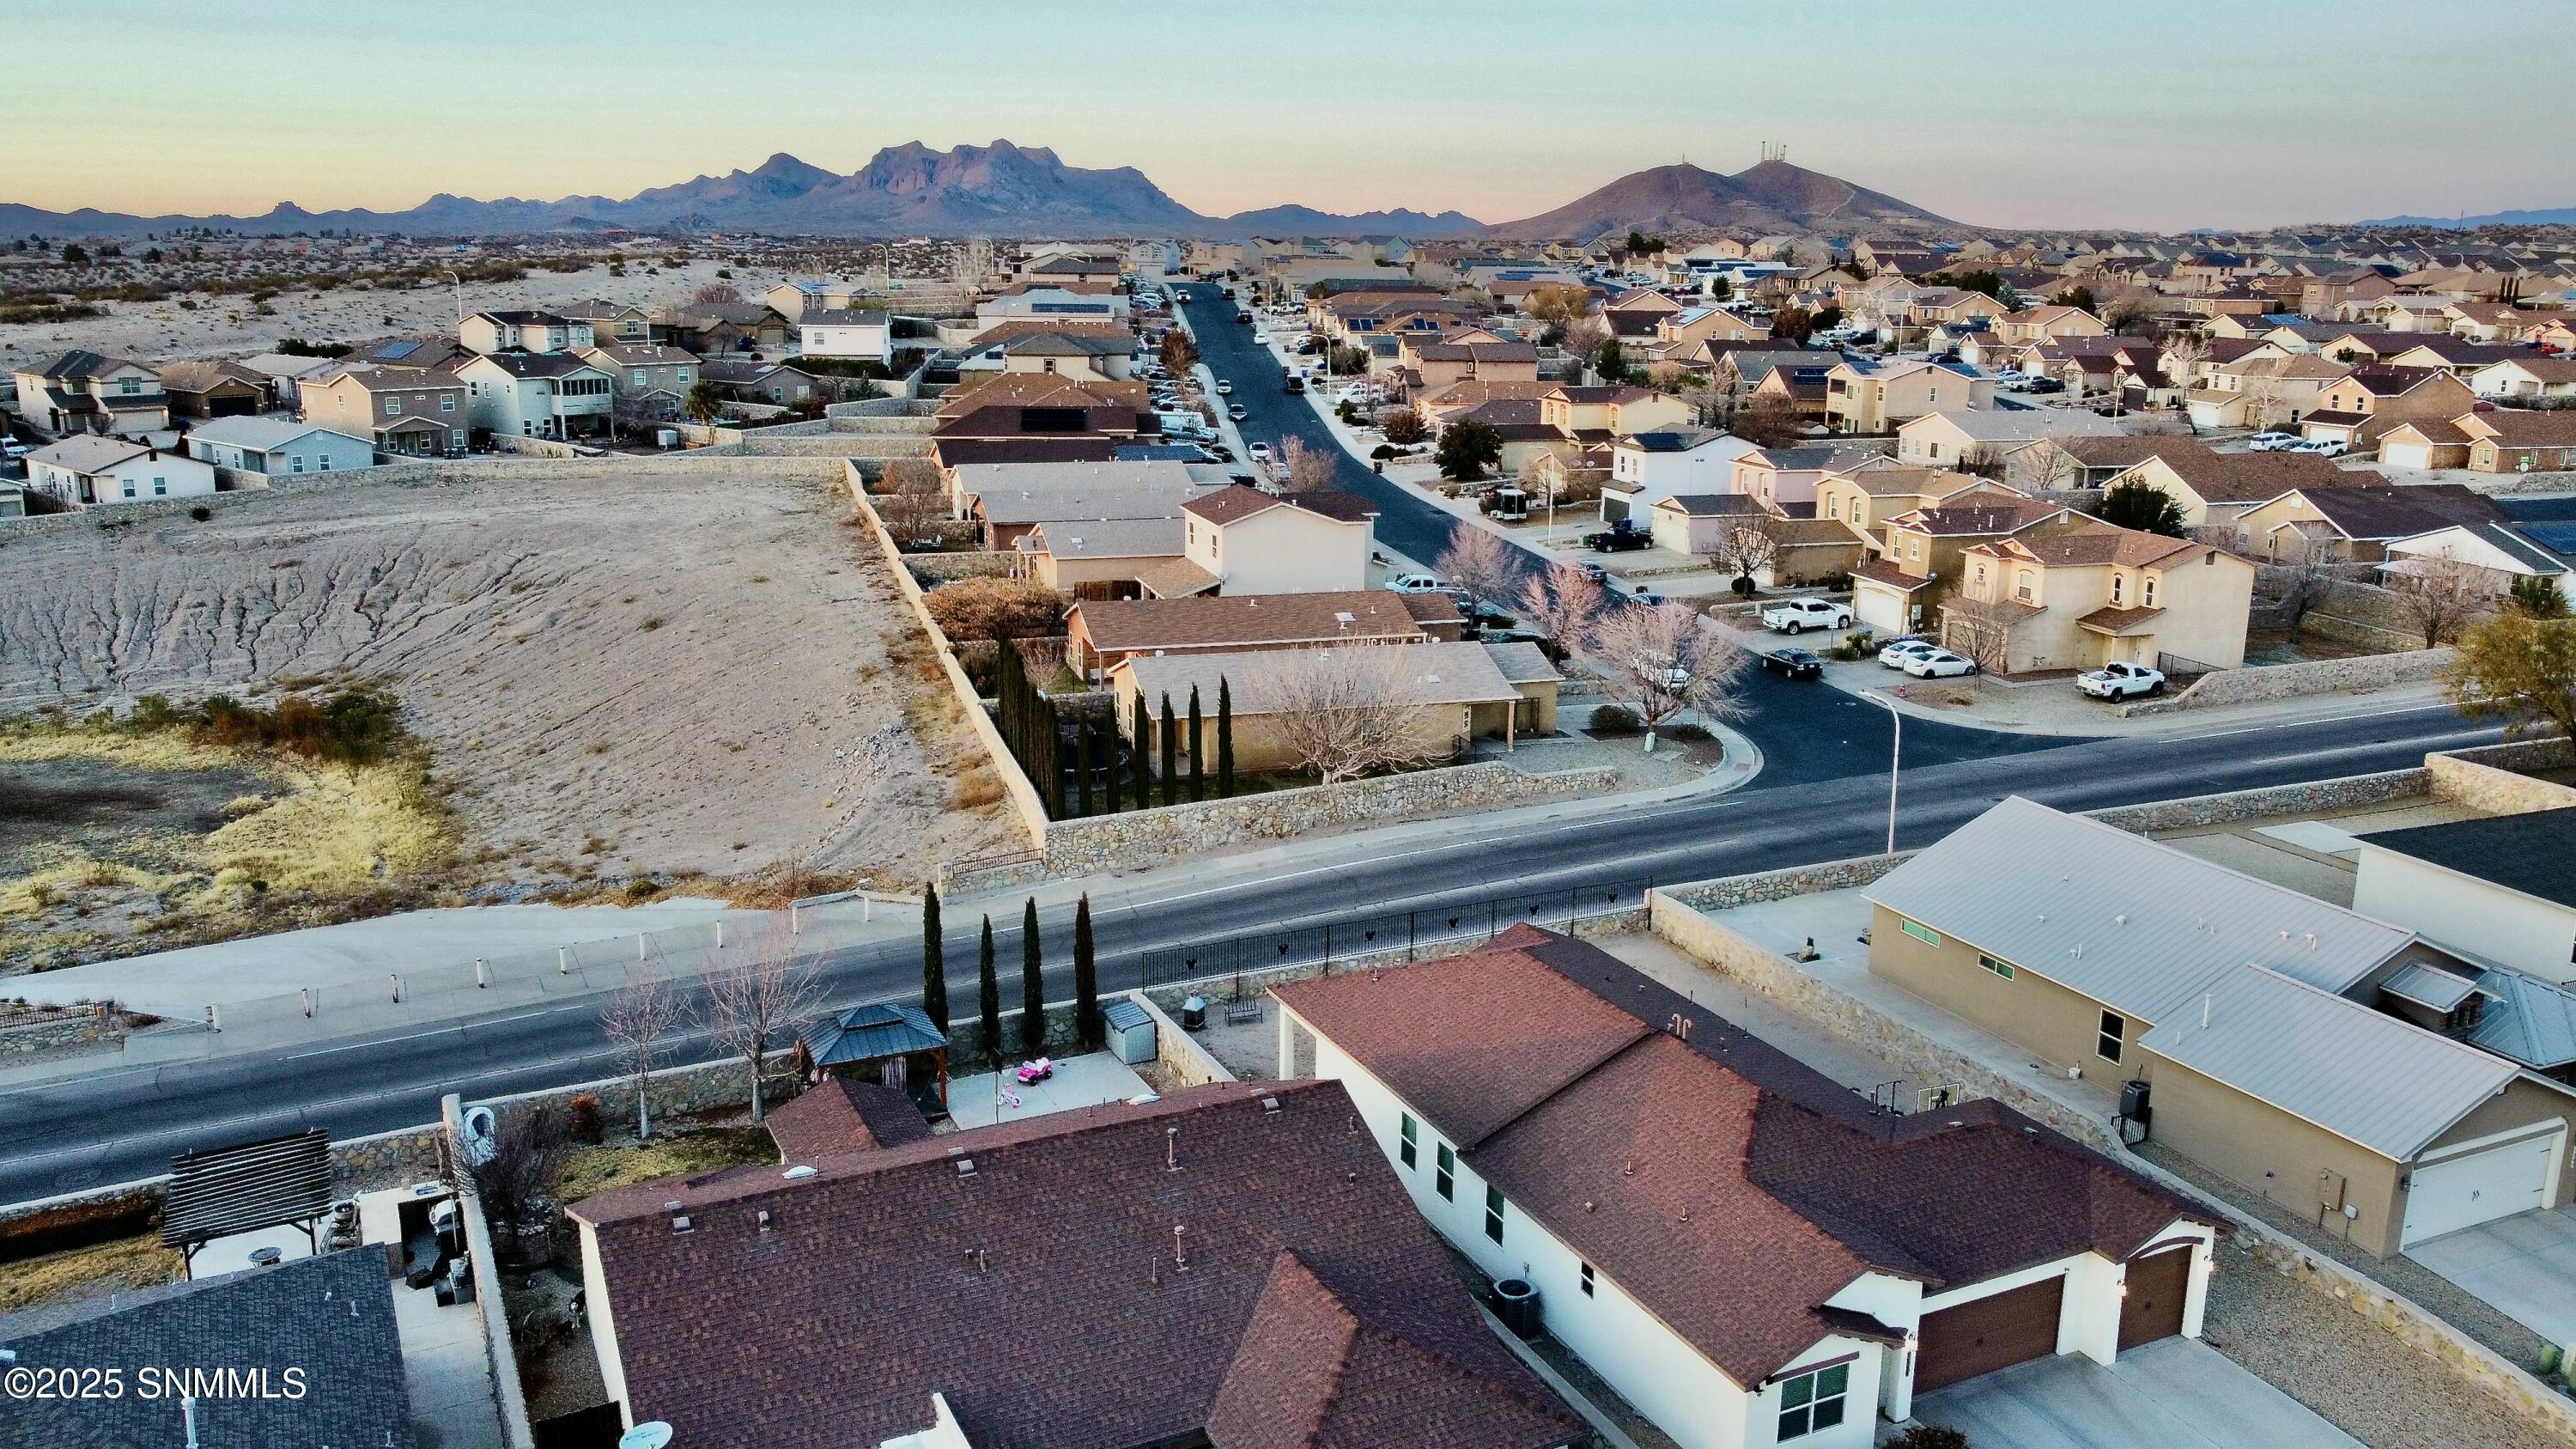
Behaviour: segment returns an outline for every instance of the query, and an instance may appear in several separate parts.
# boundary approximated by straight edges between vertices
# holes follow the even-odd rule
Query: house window
[[[1454,1201],[1454,1174],[1456,1161],[1453,1149],[1447,1144],[1436,1145],[1435,1156],[1435,1190],[1442,1199]]]
[[[398,415],[401,411],[401,399],[397,396],[388,396],[385,401],[385,413],[389,416]]]
[[[1400,1116],[1400,1132],[1399,1159],[1402,1165],[1409,1169],[1417,1165],[1417,1139],[1418,1127],[1416,1119],[1407,1113]]]
[[[319,456],[318,463],[319,471],[333,471],[333,460],[330,454],[326,452]],[[299,457],[296,461],[296,467],[300,471],[302,461]]]
[[[2143,605],[2151,608],[2157,606],[2158,587],[2159,579],[2154,575],[2148,575],[2143,582]]]
[[[122,480],[122,496],[129,499],[137,497],[137,488],[135,482],[130,479]]]
[[[1503,1195],[1498,1188],[1489,1185],[1486,1192],[1484,1216],[1484,1233],[1495,1244],[1501,1244],[1504,1240],[1504,1221],[1505,1203]]]
[[[2028,602],[2035,596],[2035,577],[2032,573],[2025,571],[2018,574],[2016,584],[2016,594],[2021,601]]]
[[[1783,1381],[1777,1440],[1785,1442],[1840,1425],[1845,1417],[1849,1364],[1839,1364]]]
[[[1595,1297],[1595,1268],[1589,1261],[1580,1263],[1579,1290],[1586,1297]]]
[[[290,472],[295,473],[300,473],[304,471],[304,458],[298,454],[290,459]]]
[[[2122,1058],[2125,1019],[2118,1014],[2106,1011],[2100,1014],[2096,1049],[2098,1057],[2117,1064]]]
[[[2110,601],[2115,607],[2124,604],[2124,576],[2116,572],[2111,576],[2110,585]]]
[[[166,477],[156,476],[153,480],[153,491],[156,496],[164,496],[168,493]]]
[[[1900,921],[1900,930],[1904,933],[1932,946],[1939,946],[1943,944],[1942,936],[1928,928],[1911,921]]]
[[[632,385],[640,388],[646,385],[648,378],[647,369],[638,368],[631,370],[630,376]]]
[[[441,413],[452,413],[455,409],[456,400],[454,394],[440,394],[440,409]]]

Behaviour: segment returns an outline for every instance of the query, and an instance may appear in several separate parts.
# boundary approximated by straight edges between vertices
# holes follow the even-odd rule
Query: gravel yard
[[[2212,1346],[2374,1449],[2565,1449],[2563,1438],[2508,1412],[2501,1403],[2335,1301],[2259,1264],[2244,1250],[2221,1242],[2220,1267],[2209,1294],[2204,1336]]]
[[[57,704],[82,712],[157,692],[180,698],[370,680],[397,695],[459,814],[482,881],[548,883],[649,872],[741,876],[778,861],[912,884],[938,860],[1001,847],[1017,838],[974,767],[980,757],[943,690],[927,698],[917,630],[821,485],[756,476],[538,464],[525,473],[446,484],[371,484],[223,503],[205,523],[172,513],[115,527],[0,539],[0,714]]]

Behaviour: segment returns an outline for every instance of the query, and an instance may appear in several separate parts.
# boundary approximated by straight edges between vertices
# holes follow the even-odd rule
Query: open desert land
[[[459,308],[458,289],[443,279],[431,284],[396,290],[341,286],[318,292],[301,288],[281,291],[265,304],[273,315],[257,315],[247,294],[182,294],[151,302],[104,301],[105,316],[62,322],[0,324],[0,373],[75,348],[156,362],[211,356],[243,356],[271,350],[289,336],[315,342],[364,340],[396,334],[454,334]],[[623,261],[623,275],[611,275],[606,260],[579,271],[558,273],[533,266],[518,280],[464,283],[462,311],[541,308],[592,298],[642,306],[689,300],[704,285],[722,282],[754,301],[787,274],[769,267],[734,267],[722,256],[699,256],[678,267],[663,267],[658,257],[639,253]],[[196,304],[193,310],[181,307],[182,296]]]
[[[156,693],[183,702],[217,692],[273,702],[282,690],[362,683],[397,697],[455,827],[466,886],[745,876],[778,864],[909,887],[939,860],[1007,846],[1016,834],[909,616],[823,484],[675,461],[642,464],[510,463],[473,465],[468,482],[364,483],[290,496],[228,499],[203,522],[184,514],[0,540],[0,715],[58,706],[76,718]],[[25,761],[10,765],[21,789],[111,790],[91,751],[90,773],[68,783]]]

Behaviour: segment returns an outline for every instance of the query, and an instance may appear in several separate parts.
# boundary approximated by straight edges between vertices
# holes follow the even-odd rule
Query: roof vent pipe
[[[1167,1171],[1178,1171],[1177,1144],[1178,1131],[1177,1127],[1166,1127],[1167,1144]]]
[[[2210,1025],[2213,997],[2213,993],[2204,993],[2203,1010],[2201,1016],[2201,1026],[2205,1031]]]

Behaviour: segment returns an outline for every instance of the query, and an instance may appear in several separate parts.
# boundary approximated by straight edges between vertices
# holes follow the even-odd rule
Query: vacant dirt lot
[[[820,485],[768,477],[535,464],[501,481],[360,485],[294,496],[226,501],[207,523],[172,515],[112,529],[0,540],[0,714],[57,703],[81,711],[156,692],[182,698],[368,679],[399,695],[461,820],[485,880],[544,882],[648,872],[741,875],[780,861],[913,883],[937,860],[1007,845],[1013,836],[955,709],[925,689],[910,618]],[[99,788],[100,781],[20,778],[14,790]]]

